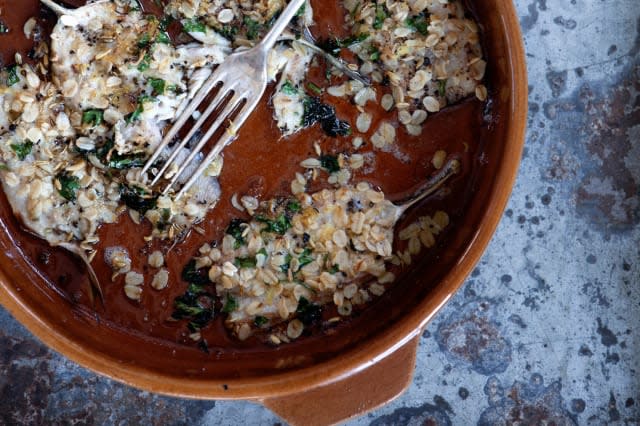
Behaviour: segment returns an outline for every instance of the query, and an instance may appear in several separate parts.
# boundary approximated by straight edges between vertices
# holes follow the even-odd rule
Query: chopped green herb
[[[310,302],[305,298],[301,297],[298,302],[297,313],[299,318],[303,323],[305,325],[311,325],[321,319],[321,312],[322,310],[320,306]]]
[[[26,157],[31,153],[33,145],[33,142],[27,139],[24,143],[18,144],[11,144],[10,146],[12,149],[16,154],[21,161],[25,160]]]
[[[138,39],[137,44],[138,48],[142,49],[147,47],[148,45],[149,47],[151,36],[148,34],[150,33],[145,33]]]
[[[378,30],[382,28],[385,20],[387,19],[388,15],[383,5],[378,5],[376,9],[375,19],[373,24],[373,28]]]
[[[16,65],[12,66],[7,69],[7,86],[12,86],[20,81],[18,74],[18,69]]]
[[[264,216],[260,215],[255,216],[256,220],[267,225],[267,227],[262,231],[269,232],[284,235],[291,226],[291,222],[284,214],[280,214],[274,221]]]
[[[289,211],[293,213],[298,213],[301,209],[301,205],[299,201],[294,199],[288,202],[286,208]]]
[[[83,112],[82,123],[86,124],[90,124],[94,126],[99,126],[103,121],[104,114],[103,110],[97,109],[91,109]]]
[[[315,259],[312,255],[312,253],[311,249],[306,248],[300,256],[299,258],[300,268],[301,268],[308,264],[312,263]]]
[[[143,167],[146,161],[146,156],[142,153],[136,154],[122,155],[115,153],[110,157],[108,163],[108,167],[113,169],[122,170],[139,167]]]
[[[229,40],[230,41],[234,41],[238,32],[238,27],[236,26],[226,25],[222,27],[215,30],[225,38]]]
[[[334,274],[338,273],[340,270],[340,269],[339,265],[335,264],[328,270],[329,273]]]
[[[254,320],[254,322],[255,326],[260,328],[267,324],[268,323],[268,319],[266,317],[262,316],[256,316]]]
[[[137,12],[142,10],[142,9],[138,1],[136,0],[130,0],[129,5],[129,13],[133,12]]]
[[[8,171],[11,169],[4,163],[0,163],[0,170],[4,171]]]
[[[226,230],[226,234],[233,236],[235,240],[235,244],[234,248],[237,249],[246,244],[243,234],[245,226],[241,226],[247,223],[240,219],[233,219],[230,223]]]
[[[160,95],[164,94],[166,88],[166,84],[165,80],[158,78],[149,78],[148,81],[152,88],[154,94]]]
[[[222,310],[222,312],[226,313],[230,313],[238,309],[238,304],[235,299],[231,296],[227,295],[226,301]]]
[[[140,117],[144,111],[144,103],[149,102],[158,102],[157,98],[149,96],[143,95],[138,97],[138,103],[136,109],[131,113],[125,116],[125,123],[129,124],[140,119]]]
[[[149,69],[150,67],[151,61],[152,59],[148,52],[146,53],[143,58],[141,62],[139,63],[137,67],[138,71],[143,72]]]
[[[4,34],[9,32],[9,28],[8,27],[4,22],[0,22],[0,34]]]
[[[282,92],[287,95],[295,95],[299,92],[298,91],[294,85],[289,81],[288,80],[282,85],[281,90]]]
[[[447,79],[443,79],[445,80],[439,80],[438,83],[438,90],[439,96],[443,97],[446,95],[446,91]]]
[[[250,40],[254,40],[258,37],[260,32],[263,29],[263,25],[256,21],[248,17],[245,17],[243,22],[246,27],[247,31],[247,38]]]
[[[320,157],[321,167],[325,169],[330,173],[334,173],[340,171],[340,167],[337,156],[327,155],[323,155]]]
[[[168,91],[172,92],[177,95],[184,93],[184,90],[181,88],[176,84],[174,84],[166,86],[166,91]]]
[[[255,257],[237,257],[234,262],[235,266],[241,269],[246,268],[255,268],[257,263]]]
[[[165,44],[171,44],[171,39],[167,32],[162,30],[157,33],[155,41],[156,43]]]
[[[306,10],[306,4],[303,4],[299,9],[296,14],[295,16],[298,17],[303,16],[305,14]]]
[[[405,25],[410,28],[417,31],[421,34],[425,36],[429,34],[428,28],[429,26],[429,19],[422,15],[412,17],[408,17],[405,21]]]
[[[185,20],[182,23],[182,24],[184,31],[188,33],[196,33],[194,32],[206,33],[207,28],[205,24],[194,18],[195,19]]]
[[[76,192],[80,185],[78,177],[72,175],[67,173],[63,173],[56,176],[56,180],[60,183],[60,187],[58,191],[61,196],[69,201],[76,201]]]
[[[149,210],[154,209],[157,204],[157,197],[148,195],[144,191],[137,187],[129,187],[123,184],[120,188],[120,193],[121,199],[127,207],[138,212],[143,215]]]
[[[307,85],[307,86],[313,93],[317,95],[321,95],[323,92],[323,90],[318,86],[312,82],[308,82]]]
[[[266,249],[264,248],[260,249],[257,253],[257,254],[261,254],[262,255],[266,258],[268,257],[268,253]]]
[[[380,52],[378,48],[373,46],[369,49],[370,56],[370,60],[376,62],[374,61],[378,61],[380,58]]]

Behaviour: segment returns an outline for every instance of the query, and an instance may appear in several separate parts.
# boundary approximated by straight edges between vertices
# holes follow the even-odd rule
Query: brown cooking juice
[[[269,101],[273,91],[270,87],[258,108],[240,131],[238,139],[224,151],[224,168],[219,179],[222,190],[221,200],[199,226],[205,230],[205,236],[193,231],[182,242],[164,241],[146,242],[143,237],[151,233],[149,223],[135,224],[125,212],[117,223],[101,226],[98,252],[92,264],[101,282],[103,301],[92,300],[87,275],[81,262],[66,251],[52,248],[45,242],[23,231],[16,231],[14,238],[27,259],[88,323],[96,322],[136,335],[161,341],[177,348],[187,345],[197,351],[184,321],[171,321],[174,299],[185,292],[187,285],[180,277],[184,267],[204,243],[220,242],[228,223],[235,218],[250,219],[231,205],[232,194],[251,195],[263,200],[290,196],[290,183],[301,170],[299,162],[315,155],[314,144],[319,144],[324,154],[355,153],[351,137],[329,137],[316,125],[284,139],[272,118],[273,111]],[[409,136],[400,125],[396,142],[389,151],[374,150],[368,141],[357,152],[374,161],[353,173],[352,182],[366,181],[381,189],[390,200],[403,200],[416,192],[435,171],[431,161],[436,150],[445,150],[450,157],[460,158],[463,171],[447,184],[445,189],[413,209],[397,226],[398,231],[421,215],[444,209],[452,219],[449,229],[456,227],[456,218],[462,214],[475,185],[474,177],[482,163],[482,134],[487,125],[484,115],[485,104],[473,98],[431,115],[424,124],[422,136]],[[34,44],[23,36],[22,25],[30,16],[36,16],[42,24],[44,39],[55,20],[53,13],[40,9],[36,0],[23,0],[20,7],[8,7],[14,2],[0,0],[1,18],[12,30],[2,37],[1,51],[4,64],[10,64],[16,51],[27,57]],[[304,354],[310,345],[325,344],[329,353],[332,347],[325,334],[339,333],[341,328],[369,320],[371,311],[382,310],[393,296],[388,293],[412,294],[410,271],[401,271],[393,288],[363,311],[355,313],[354,318],[308,336],[293,344],[292,353]],[[212,354],[219,358],[245,352],[270,350],[257,336],[241,342],[229,335],[223,325],[223,314],[216,313],[216,319],[201,332]],[[124,275],[111,281],[112,270],[104,260],[104,249],[116,246],[126,247],[132,258],[132,270],[144,273],[146,285],[140,303],[128,299],[123,290]],[[345,36],[349,33],[343,23],[345,11],[338,1],[314,0],[313,4],[316,24],[311,30],[318,39]],[[147,264],[148,255],[157,249],[165,252],[166,267],[170,274],[169,287],[160,292],[148,286],[155,272]],[[354,125],[358,112],[348,100],[322,96],[322,100],[336,107],[338,117]],[[397,124],[397,111],[387,112],[369,102],[368,111],[374,115],[369,132],[363,136],[366,142],[384,120]],[[421,251],[412,262],[428,269],[443,255],[440,247]],[[339,82],[326,82],[323,59],[318,59],[318,64],[310,70],[307,80],[322,88]],[[18,229],[18,224],[2,194],[0,212],[9,229]],[[322,174],[318,181],[310,185],[309,192],[323,188],[327,174]],[[378,98],[390,92],[390,88],[380,86],[376,88]],[[68,5],[79,5],[83,1],[67,1]],[[446,232],[440,235],[439,240],[448,238]]]

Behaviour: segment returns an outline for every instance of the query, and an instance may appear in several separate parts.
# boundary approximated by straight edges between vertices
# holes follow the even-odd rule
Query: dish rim
[[[493,180],[500,183],[489,191],[485,210],[478,220],[479,226],[454,267],[450,269],[429,294],[409,312],[400,317],[393,325],[360,342],[352,348],[328,360],[303,368],[280,373],[274,372],[261,377],[239,378],[225,380],[191,377],[180,377],[148,369],[141,365],[128,363],[72,339],[32,311],[15,286],[7,284],[9,280],[5,271],[0,267],[0,302],[16,319],[47,346],[82,366],[100,375],[137,388],[170,396],[203,399],[248,399],[257,400],[293,394],[343,380],[382,360],[402,347],[422,332],[427,324],[460,287],[480,259],[493,236],[509,199],[516,179],[525,138],[528,107],[528,95],[526,62],[521,31],[513,2],[503,2],[500,31],[506,34],[505,40],[512,80],[509,110],[510,115],[505,138],[509,141],[501,152],[503,158]]]

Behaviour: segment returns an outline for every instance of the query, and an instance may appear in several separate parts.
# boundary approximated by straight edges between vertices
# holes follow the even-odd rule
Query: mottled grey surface
[[[525,36],[529,69],[530,99],[529,131],[521,171],[506,214],[486,254],[461,291],[432,322],[421,340],[414,382],[403,396],[386,407],[354,421],[353,425],[375,424],[500,425],[520,420],[525,424],[541,424],[544,420],[560,425],[640,424],[640,337],[640,203],[640,2],[636,0],[517,0],[517,5]],[[0,424],[49,423],[204,425],[274,424],[280,421],[264,408],[245,402],[200,402],[172,399],[134,390],[92,374],[43,347],[5,312],[0,310]]]

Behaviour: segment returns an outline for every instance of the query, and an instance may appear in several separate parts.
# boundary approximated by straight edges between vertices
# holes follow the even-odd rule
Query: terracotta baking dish
[[[195,348],[178,346],[110,325],[84,305],[75,303],[35,267],[27,236],[19,228],[2,195],[0,207],[0,302],[26,327],[48,345],[81,365],[121,382],[149,391],[189,398],[240,399],[259,401],[293,424],[319,424],[334,423],[363,413],[387,402],[401,393],[411,381],[418,342],[424,327],[461,285],[483,253],[500,219],[514,183],[523,146],[527,112],[527,80],[523,47],[517,16],[512,1],[484,0],[469,3],[481,25],[488,62],[488,86],[492,95],[492,121],[481,129],[481,167],[476,168],[464,211],[435,259],[415,265],[400,283],[351,323],[328,336],[311,339],[307,343],[264,350],[238,350],[232,353],[204,353]],[[3,11],[9,1],[0,1]],[[73,263],[73,257],[63,257]]]

